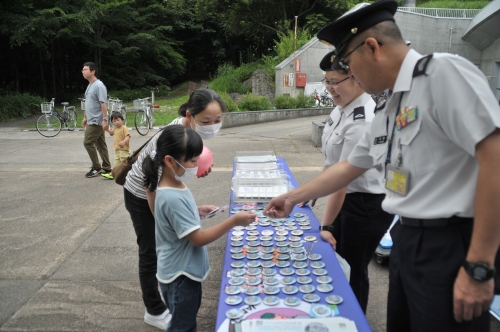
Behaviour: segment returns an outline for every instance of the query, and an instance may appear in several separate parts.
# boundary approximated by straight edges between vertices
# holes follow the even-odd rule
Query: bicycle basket
[[[146,110],[148,105],[148,99],[146,98],[144,99],[137,99],[133,101],[134,105],[134,108],[137,109],[142,110]]]
[[[85,99],[84,99],[82,100],[81,101],[81,110],[85,111]]]
[[[45,102],[41,104],[41,112],[45,114],[53,112],[52,111],[52,103],[48,102]]]

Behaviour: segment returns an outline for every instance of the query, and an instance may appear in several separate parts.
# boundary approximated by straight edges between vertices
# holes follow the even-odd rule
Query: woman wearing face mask
[[[144,184],[144,174],[142,170],[143,163],[146,157],[156,150],[157,142],[161,132],[160,130],[142,150],[137,160],[133,165],[127,176],[124,186],[124,196],[125,206],[131,217],[136,235],[139,248],[139,276],[145,310],[144,322],[165,331],[171,316],[158,291],[156,246],[155,241],[155,220],[153,215],[155,198],[154,193],[147,193]],[[194,129],[204,141],[213,138],[221,128],[222,114],[226,106],[215,91],[208,89],[198,89],[192,93],[187,103],[183,104],[178,111],[179,116],[168,125],[181,125]],[[199,212],[200,216],[205,216],[217,206],[205,205]],[[209,170],[202,176],[208,175]],[[189,171],[184,176],[189,176]]]
[[[381,205],[385,195],[377,180],[377,170],[373,168],[352,182],[345,188],[329,196],[320,229],[320,234],[323,240],[331,244],[338,254],[345,258],[351,267],[350,284],[364,312],[366,312],[369,288],[368,265],[380,240],[392,222],[393,216],[382,210]],[[322,152],[325,158],[324,169],[347,158],[357,143],[369,128],[374,117],[375,102],[360,86],[353,77],[343,70],[331,70],[331,64],[335,58],[334,52],[329,52],[320,63],[320,68],[326,72],[323,82],[326,88],[332,96],[336,107],[331,113],[325,125],[322,137]],[[313,200],[310,206],[314,206]]]

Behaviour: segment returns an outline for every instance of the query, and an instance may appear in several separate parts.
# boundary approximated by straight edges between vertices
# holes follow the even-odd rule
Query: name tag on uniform
[[[389,164],[386,167],[386,178],[385,185],[386,189],[401,195],[406,196],[408,189],[410,172],[406,169]]]
[[[398,131],[409,124],[413,123],[417,118],[418,120],[418,107],[416,106],[412,106],[410,107],[406,106],[402,108],[401,107],[401,111],[399,115],[397,116],[396,121],[396,130]]]
[[[331,117],[327,120],[329,121],[327,122],[330,127],[333,123],[333,119]]]
[[[387,135],[385,136],[375,137],[374,141],[374,145],[382,144],[386,143],[387,139]]]

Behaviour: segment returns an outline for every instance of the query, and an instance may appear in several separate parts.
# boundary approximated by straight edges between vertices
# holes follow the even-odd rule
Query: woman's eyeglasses
[[[354,78],[353,76],[349,76],[344,79],[340,81],[336,82],[331,82],[326,80],[326,78],[322,80],[322,82],[325,86],[334,87],[338,86],[341,83],[345,81],[350,78]]]

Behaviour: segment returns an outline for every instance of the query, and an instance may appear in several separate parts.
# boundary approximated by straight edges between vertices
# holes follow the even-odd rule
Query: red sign
[[[300,58],[295,58],[295,72],[300,72]]]

